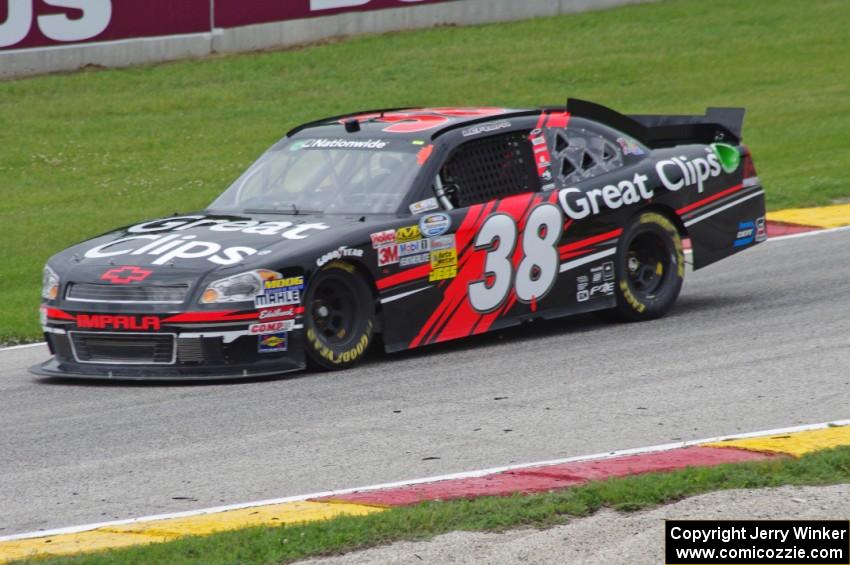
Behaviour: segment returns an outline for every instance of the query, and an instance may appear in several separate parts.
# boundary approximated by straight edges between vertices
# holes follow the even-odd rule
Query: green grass
[[[710,105],[745,105],[749,111],[744,132],[767,190],[770,209],[826,204],[850,195],[846,180],[850,162],[850,47],[846,27],[850,12],[847,0],[771,0],[717,0],[710,2],[674,0],[608,11],[470,28],[445,27],[415,32],[373,36],[295,50],[224,57],[120,70],[90,71],[0,83],[0,342],[38,339],[37,308],[41,266],[50,255],[75,242],[140,219],[204,207],[259,154],[294,124],[327,115],[378,106],[480,104],[519,106],[562,103],[568,95],[598,101],[625,112],[695,113]]]
[[[623,511],[635,511],[702,493],[727,489],[770,487],[785,485],[826,485],[850,481],[850,448],[839,448],[805,456],[797,460],[784,458],[766,461],[704,468],[693,468],[670,473],[650,474],[591,483],[585,486],[543,494],[428,503],[360,517],[345,517],[302,525],[279,527],[258,527],[201,537],[191,537],[172,542],[74,557],[27,561],[38,565],[113,565],[160,563],[178,564],[203,563],[207,565],[239,563],[243,565],[289,562],[307,557],[337,554],[403,540],[425,540],[450,531],[498,531],[519,527],[543,528],[567,522],[570,518],[587,516],[605,506]]]

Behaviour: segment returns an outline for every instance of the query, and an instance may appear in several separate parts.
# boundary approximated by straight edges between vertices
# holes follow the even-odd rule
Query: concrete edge
[[[557,460],[525,464],[334,492],[328,492],[193,511],[0,537],[0,563],[26,558],[77,554],[138,545],[171,541],[187,535],[202,535],[252,526],[302,523],[330,519],[340,515],[363,515],[380,512],[398,503],[381,504],[377,502],[358,503],[345,500],[346,495],[369,493],[391,493],[417,485],[432,485],[463,480],[469,485],[468,479],[475,478],[486,483],[499,476],[501,491],[496,494],[512,494],[518,492],[538,492],[577,485],[602,478],[674,470],[692,466],[705,466],[763,459],[775,456],[799,455],[833,447],[850,445],[850,420],[822,423],[661,445]],[[464,497],[487,496],[487,492],[469,492]],[[424,498],[407,504],[430,499]]]

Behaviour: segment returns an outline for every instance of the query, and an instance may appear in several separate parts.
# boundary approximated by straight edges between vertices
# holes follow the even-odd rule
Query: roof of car
[[[482,123],[510,117],[540,114],[544,109],[512,109],[493,107],[449,107],[419,108],[413,107],[370,110],[330,117],[301,125],[288,132],[289,137],[305,130],[338,125],[340,134],[352,134],[361,132],[365,135],[389,134],[413,138],[420,138],[427,136],[434,138],[449,130],[477,123]]]

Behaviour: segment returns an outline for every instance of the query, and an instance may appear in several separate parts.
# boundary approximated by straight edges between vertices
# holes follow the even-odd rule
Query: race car
[[[598,104],[571,98],[565,107],[529,109],[483,108],[415,108],[376,110],[324,119],[295,128],[269,150],[203,211],[140,222],[71,247],[49,259],[43,273],[41,320],[52,358],[30,369],[38,375],[114,379],[215,379],[275,375],[308,367],[330,370],[353,367],[378,342],[388,353],[406,350],[540,320],[599,310],[628,322],[664,317],[678,297],[685,273],[684,239],[689,238],[696,270],[766,240],[764,194],[749,151],[742,143],[743,108],[711,108],[702,116],[623,115]]]

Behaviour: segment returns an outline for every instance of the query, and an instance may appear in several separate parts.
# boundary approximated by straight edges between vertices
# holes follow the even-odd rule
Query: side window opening
[[[447,198],[454,207],[464,207],[517,194],[540,191],[540,180],[537,174],[532,145],[529,139],[530,131],[520,131],[492,136],[467,142],[460,146],[443,168],[440,174],[440,179]]]
[[[556,168],[560,173],[560,178],[564,185],[572,184],[597,175],[612,171],[623,166],[623,152],[619,145],[595,132],[579,127],[559,131],[555,133],[553,158]]]

